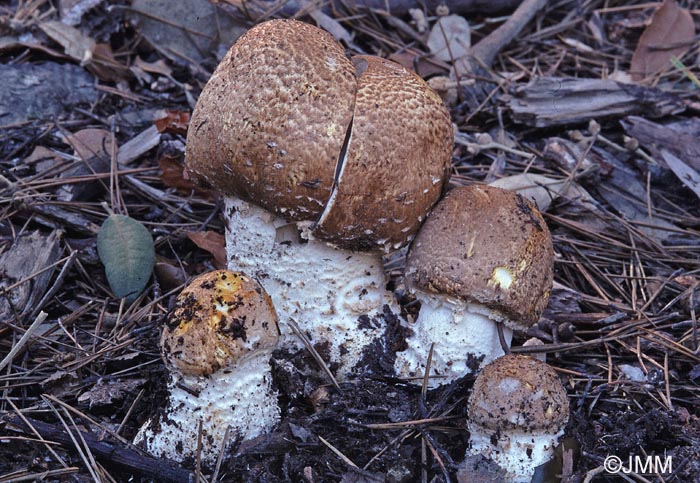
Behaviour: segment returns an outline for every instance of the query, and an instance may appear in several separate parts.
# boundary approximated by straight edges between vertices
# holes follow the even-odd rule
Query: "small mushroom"
[[[187,139],[186,167],[193,179],[220,190],[225,195],[226,239],[229,268],[254,274],[270,293],[282,322],[294,319],[316,347],[323,347],[342,378],[356,368],[373,342],[383,343],[385,307],[396,316],[401,312],[387,286],[380,253],[399,248],[410,241],[440,195],[451,164],[452,128],[448,112],[441,100],[418,76],[395,63],[367,55],[348,60],[342,46],[324,31],[299,21],[273,20],[254,26],[233,45],[206,85],[193,112]],[[297,345],[286,324],[282,324],[283,343]]]
[[[566,392],[554,370],[546,363],[528,356],[509,354],[495,360],[484,367],[476,379],[468,404],[468,428],[470,435],[467,456],[481,454],[495,462],[506,471],[505,483],[529,483],[537,467],[551,459],[559,438],[563,435],[569,416],[569,405]]]
[[[137,434],[136,442],[144,441],[146,449],[152,454],[178,461],[196,457],[200,422],[202,439],[202,460],[209,463],[213,462],[219,454],[228,426],[231,441],[251,439],[269,430],[279,421],[280,415],[276,392],[272,386],[270,356],[278,340],[277,318],[270,298],[258,283],[244,274],[225,270],[220,270],[197,276],[178,296],[175,306],[167,320],[160,340],[162,357],[170,373],[167,386],[169,397],[166,407],[157,419],[148,421]]]
[[[513,330],[525,330],[537,322],[548,301],[553,279],[553,250],[551,236],[542,217],[533,204],[514,192],[487,186],[472,185],[453,189],[435,208],[410,247],[405,273],[407,285],[421,303],[420,311],[414,323],[409,325],[412,332],[407,339],[407,349],[397,353],[395,368],[398,375],[420,381],[425,369],[430,347],[434,343],[431,371],[431,386],[449,382],[475,370],[504,353],[496,325],[501,322],[506,345],[510,345]]]

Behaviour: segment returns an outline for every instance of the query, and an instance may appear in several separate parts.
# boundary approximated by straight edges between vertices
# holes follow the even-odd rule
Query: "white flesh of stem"
[[[226,240],[228,268],[244,272],[258,280],[269,294],[277,312],[282,333],[281,344],[298,348],[302,347],[286,323],[292,317],[314,345],[327,346],[331,364],[338,363],[337,377],[341,379],[346,378],[362,357],[362,351],[373,341],[383,339],[386,326],[382,313],[386,304],[395,315],[401,313],[392,293],[386,290],[387,282],[379,254],[340,250],[312,238],[307,229],[301,236],[307,240],[279,240],[278,230],[289,229],[289,224],[282,219],[254,205],[231,197],[225,199],[227,225]]]
[[[434,344],[429,384],[431,388],[448,383],[471,372],[474,366],[482,367],[489,362],[504,354],[499,338],[494,314],[484,307],[444,296],[431,294],[418,290],[415,297],[422,303],[416,322],[407,325],[414,331],[406,340],[408,346],[405,350],[397,353],[395,365],[396,372],[399,377],[412,378],[412,382],[421,385],[431,344]],[[509,347],[512,339],[512,330],[504,325],[503,330],[506,342]],[[483,356],[483,360],[478,365],[473,362]]]
[[[150,420],[140,430],[135,439],[135,443],[145,442],[146,450],[155,456],[181,461],[188,457],[196,458],[199,421],[202,420],[202,460],[210,465],[217,460],[227,427],[231,427],[229,441],[247,440],[269,431],[280,420],[280,411],[277,400],[277,392],[271,388],[272,379],[269,361],[271,350],[251,355],[229,369],[222,369],[207,377],[171,374],[168,382],[169,402],[159,421]]]

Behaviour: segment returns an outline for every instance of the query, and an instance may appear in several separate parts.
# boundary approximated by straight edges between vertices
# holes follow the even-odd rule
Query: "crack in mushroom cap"
[[[187,137],[186,162],[188,172],[196,182],[211,186],[224,193],[252,202],[278,214],[290,221],[317,220],[330,196],[337,162],[352,117],[356,86],[355,70],[340,44],[327,32],[302,22],[287,20],[271,20],[251,28],[231,48],[218,66],[202,92],[193,113]]]
[[[420,77],[397,63],[373,56],[356,56],[351,59],[360,73],[350,140],[337,184],[329,205],[314,231],[314,236],[343,248],[394,250],[410,241],[415,235],[430,209],[439,199],[451,165],[453,142],[453,133],[450,115],[441,98]]]
[[[532,203],[512,191],[488,186],[471,185],[453,189],[436,206],[421,229],[411,247],[407,259],[406,278],[410,287],[441,294],[484,305],[515,329],[524,330],[536,323],[547,304],[553,281],[553,247],[550,233],[541,215]]]
[[[223,269],[203,274],[193,279],[177,298],[175,306],[168,318],[161,337],[161,354],[167,366],[185,375],[206,376],[242,360],[247,356],[274,347],[278,339],[279,333],[276,314],[271,299],[257,282],[241,273]]]
[[[476,380],[468,402],[468,412],[470,424],[496,432],[504,432],[512,430],[521,430],[531,432],[547,432],[556,433],[566,425],[569,417],[569,405],[566,392],[560,381],[556,371],[547,364],[530,356],[509,354],[495,360],[483,368]]]

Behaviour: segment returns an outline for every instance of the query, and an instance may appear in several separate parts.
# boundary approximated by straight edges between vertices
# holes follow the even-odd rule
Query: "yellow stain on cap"
[[[221,315],[226,316],[232,308],[229,302],[233,301],[237,296],[241,297],[242,285],[245,280],[243,276],[233,276],[221,273],[215,282],[214,311],[209,321],[215,326],[221,321]]]
[[[513,280],[513,275],[507,268],[503,267],[496,267],[492,272],[492,276],[488,283],[490,285],[506,290],[508,290],[512,284]]]

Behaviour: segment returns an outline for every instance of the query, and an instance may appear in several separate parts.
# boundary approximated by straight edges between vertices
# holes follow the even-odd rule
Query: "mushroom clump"
[[[412,239],[441,192],[451,164],[453,136],[449,113],[438,95],[419,77],[396,63],[372,56],[346,57],[343,47],[324,31],[299,21],[273,20],[254,26],[232,46],[203,90],[192,116],[187,141],[186,166],[190,177],[225,194],[226,239],[229,268],[253,274],[267,288],[283,321],[294,319],[317,347],[323,346],[342,377],[358,367],[364,349],[381,340],[386,327],[384,312],[400,313],[392,294],[387,289],[380,253],[402,247]],[[290,334],[283,323],[283,336]],[[284,337],[285,344],[295,339]]]
[[[504,353],[497,326],[501,322],[505,345],[510,345],[513,329],[525,330],[538,321],[547,304],[553,281],[553,247],[550,233],[541,215],[533,204],[514,192],[494,187],[472,185],[453,189],[438,203],[409,249],[405,273],[407,286],[422,304],[415,323],[409,324],[412,333],[408,336],[406,350],[397,353],[395,368],[398,376],[422,378],[430,348],[434,344],[431,371],[431,386],[447,383],[477,369]]]
[[[528,356],[510,354],[499,358],[485,366],[477,378],[468,402],[468,427],[470,437],[467,455],[481,454],[497,463],[506,472],[505,483],[530,483],[536,467],[550,460],[569,418],[569,406],[566,392],[554,370],[544,362]]]
[[[279,421],[280,415],[276,392],[272,386],[270,356],[278,340],[277,318],[271,300],[259,284],[242,273],[220,270],[197,276],[178,296],[174,309],[167,319],[161,338],[161,354],[170,373],[168,383],[169,401],[157,420],[149,420],[141,429],[136,438],[137,443],[143,441],[147,450],[154,455],[179,461],[196,457],[200,424],[201,424],[202,460],[211,464],[222,450],[226,430],[230,427],[230,440],[243,440],[255,437],[269,430]]]

